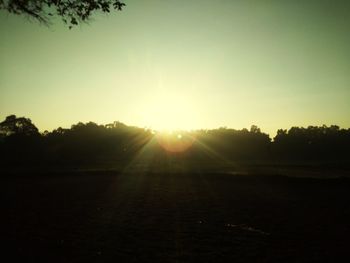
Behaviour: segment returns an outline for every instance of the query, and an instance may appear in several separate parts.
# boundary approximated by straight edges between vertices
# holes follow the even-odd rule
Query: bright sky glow
[[[350,127],[350,1],[297,1],[270,0],[266,1],[214,1],[200,0],[174,1],[150,0],[146,1],[126,1],[127,5],[124,11],[107,16],[97,15],[90,24],[69,30],[58,20],[49,28],[16,16],[0,12],[0,120],[11,114],[29,117],[40,130],[68,127],[79,121],[87,122],[108,123],[118,120],[126,124],[155,129],[188,129],[228,127],[240,129],[256,124],[264,131],[273,135],[278,128],[313,125],[336,124],[342,127]]]

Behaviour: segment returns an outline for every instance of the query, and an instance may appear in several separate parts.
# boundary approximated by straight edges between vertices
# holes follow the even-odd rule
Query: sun
[[[172,95],[164,96],[166,95],[161,96],[159,95],[148,102],[142,113],[145,125],[152,129],[163,132],[168,132],[182,130],[190,130],[195,128],[196,123],[198,119],[198,113],[193,102],[192,104],[185,96],[181,96],[172,94]]]
[[[173,131],[175,132],[158,132],[156,136],[158,142],[160,146],[168,152],[177,153],[179,153],[187,151],[192,146],[195,141],[195,137],[192,133],[188,132],[183,132],[177,131],[179,132]]]

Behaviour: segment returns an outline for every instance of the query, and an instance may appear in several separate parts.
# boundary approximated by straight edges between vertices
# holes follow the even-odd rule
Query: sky
[[[149,0],[145,1],[127,0],[123,11],[106,15],[97,13],[89,23],[80,25],[70,30],[58,18],[48,27],[22,17],[0,11],[0,120],[11,114],[28,117],[42,131],[62,127],[69,128],[73,123],[91,121],[102,124],[120,121],[126,124],[154,129],[209,129],[223,127],[241,129],[256,125],[264,132],[274,135],[279,128],[287,129],[293,126],[326,125],[334,124],[346,128],[350,127],[350,15],[350,1],[303,0],[236,0],[186,0]]]

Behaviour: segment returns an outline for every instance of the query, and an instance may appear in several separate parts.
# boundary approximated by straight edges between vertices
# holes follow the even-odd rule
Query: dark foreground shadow
[[[199,171],[174,170],[172,166],[164,166],[160,173],[158,165],[149,167],[148,171],[135,173],[131,172],[118,173],[114,172],[80,172],[2,177],[1,185],[2,214],[1,220],[4,257],[9,256],[13,261],[88,262],[275,262],[338,262],[348,258],[348,246],[350,211],[349,179],[307,179],[278,176],[238,174],[206,173]]]

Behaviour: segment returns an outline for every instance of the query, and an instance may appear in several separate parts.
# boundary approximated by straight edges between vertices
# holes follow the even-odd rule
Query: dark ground
[[[275,175],[207,173],[166,168],[156,170],[151,168],[146,172],[126,172],[122,173],[106,171],[84,172],[49,172],[38,175],[24,173],[1,177],[1,219],[2,259],[9,257],[4,262],[27,261],[64,262],[345,262],[350,260],[350,190],[350,180],[345,178],[330,179],[293,178]]]

